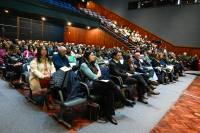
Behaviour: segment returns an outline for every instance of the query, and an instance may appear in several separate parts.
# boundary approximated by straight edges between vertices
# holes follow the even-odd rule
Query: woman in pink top
[[[0,66],[3,65],[4,61],[4,58],[6,53],[9,48],[9,44],[6,43],[8,42],[3,42],[2,47],[2,49],[0,49]]]
[[[24,53],[23,54],[25,59],[27,60],[28,57],[35,56],[36,54],[36,53],[32,51],[36,51],[35,50],[32,44],[28,46],[28,50],[24,51]]]

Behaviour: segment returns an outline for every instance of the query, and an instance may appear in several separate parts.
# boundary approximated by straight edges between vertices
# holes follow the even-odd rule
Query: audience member
[[[9,48],[9,44],[7,42],[3,42],[2,46],[0,50],[0,66],[2,66],[4,62],[4,58],[6,54],[6,52],[7,52]]]
[[[23,69],[22,65],[27,62],[26,61],[24,58],[23,54],[21,54],[21,51],[20,53],[18,45],[14,44],[12,44],[5,55],[4,60],[4,62],[6,66],[6,70],[10,72],[14,72],[19,74],[20,75],[20,79],[19,84],[21,88],[26,89],[28,88],[24,85],[22,85],[21,74],[22,76]]]
[[[69,63],[68,58],[66,56],[66,48],[63,46],[62,45],[59,49],[59,50],[58,54],[54,54],[52,58],[53,62],[55,66],[56,70],[58,70],[63,67],[65,66],[70,68],[71,70],[71,67]],[[69,49],[67,49],[71,51],[70,52],[72,51]]]
[[[54,54],[58,54],[59,50],[58,52],[58,48],[55,44],[53,47],[53,50],[49,52],[49,56],[53,56]]]
[[[139,75],[136,77],[132,77],[133,75],[127,72],[123,69],[123,67],[119,61],[121,56],[121,53],[119,51],[115,51],[114,53],[113,51],[113,58],[110,62],[109,71],[111,75],[120,76],[122,79],[124,84],[131,85],[137,84],[137,88],[138,100],[139,101],[143,103],[147,104],[149,103],[145,100],[144,93],[145,95],[144,88],[148,93],[149,95],[152,94],[156,95],[159,94],[150,89],[147,83],[146,83],[141,75]]]
[[[114,101],[121,101],[125,106],[129,106],[134,107],[132,106],[136,103],[126,100],[125,98],[117,87],[114,82],[109,80],[109,81],[104,82],[100,80],[97,79],[100,77],[101,77],[101,71],[98,65],[98,64],[95,63],[95,57],[92,51],[86,51],[83,57],[83,61],[80,64],[80,69],[85,75],[85,76],[89,78],[88,85],[90,89],[90,93],[93,94],[100,94],[107,97],[105,108],[106,112],[102,114],[107,120],[116,125],[117,125],[117,121],[111,116],[116,114],[115,113]]]
[[[28,48],[28,50],[25,50],[23,54],[24,57],[27,61],[28,57],[35,56],[37,54],[34,52],[35,50],[33,46],[34,45],[29,45]]]
[[[38,51],[35,57],[34,56],[30,64],[30,79],[29,77],[30,86],[31,90],[41,90],[41,88],[44,88],[48,89],[48,87],[50,79],[50,75],[56,71],[54,65],[54,64],[48,54],[48,50],[47,46],[40,46],[38,49]],[[51,104],[52,99],[49,93],[48,96],[48,101],[47,105],[49,109],[53,109],[52,102]]]

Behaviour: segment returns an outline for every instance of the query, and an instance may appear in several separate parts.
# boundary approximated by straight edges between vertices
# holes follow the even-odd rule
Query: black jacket
[[[131,74],[134,74],[134,72],[130,70],[130,67],[128,62],[124,61],[123,66],[124,70]]]
[[[102,57],[104,60],[106,56],[108,60],[110,58],[111,58],[109,54],[107,52],[105,55],[104,51],[101,56],[102,56]]]
[[[152,67],[160,67],[160,63],[159,63],[154,59],[152,59]]]
[[[19,47],[20,52],[22,53],[26,50],[25,49],[24,47]]]
[[[80,89],[81,89],[80,83],[74,72],[70,71],[65,72],[59,69],[59,70],[52,74],[50,78],[49,86],[47,87],[51,90],[53,97],[53,98],[58,99],[60,98],[55,94],[58,94],[54,91],[58,90],[62,90],[61,91],[63,95],[64,100],[72,100],[76,98],[77,96],[81,96],[81,97],[85,96],[85,93],[80,93]]]
[[[53,56],[54,54],[54,52],[57,52],[58,55],[58,51],[54,51],[53,50],[49,52],[49,56]]]
[[[13,66],[18,62],[20,62],[24,64],[26,63],[26,61],[23,55],[24,54],[12,54],[10,55],[6,54],[4,59],[4,63],[6,66],[6,70],[9,71],[14,71],[15,69]]]
[[[121,76],[119,77],[124,78],[128,77],[125,70],[124,71],[123,67],[120,62],[118,63],[117,63],[112,59],[109,64],[109,70],[110,74],[116,76]]]

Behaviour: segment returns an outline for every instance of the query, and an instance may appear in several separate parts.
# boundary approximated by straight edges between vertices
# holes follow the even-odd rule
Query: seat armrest
[[[116,84],[120,86],[124,85],[123,84],[123,81],[121,77],[116,76],[112,75],[110,75],[111,80]]]
[[[62,104],[63,106],[64,102],[63,96],[61,90],[58,90],[59,98],[60,96],[60,101],[57,102],[60,102],[61,106]],[[57,101],[57,100],[56,99],[56,101]]]
[[[27,72],[22,73],[22,83],[24,83],[28,88],[30,84],[29,83],[30,72],[27,71]]]
[[[90,93],[89,89],[86,83],[82,82],[80,82],[81,86],[81,90],[82,88],[85,89],[86,89],[87,94],[89,97]]]

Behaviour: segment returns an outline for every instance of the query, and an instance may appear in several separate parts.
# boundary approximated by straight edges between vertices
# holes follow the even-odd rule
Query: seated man
[[[182,60],[186,61],[186,66],[188,69],[191,65],[190,61],[189,61],[191,57],[192,56],[188,57],[187,58],[187,53],[185,51],[181,57]]]
[[[146,68],[142,66],[140,60],[141,58],[140,53],[135,53],[134,64],[137,66],[136,71],[140,73],[144,73],[144,75],[148,75],[149,77],[149,81],[154,84],[158,84],[157,83],[154,79],[153,81],[154,71],[155,70],[148,68]]]
[[[49,52],[49,56],[53,56],[54,54],[58,54],[58,48],[55,44],[53,47],[53,50]]]
[[[110,57],[111,56],[107,53],[107,49],[105,47],[104,50],[101,56],[102,56],[103,59],[109,59]]]
[[[101,67],[106,67],[107,64],[106,64],[101,56],[101,52],[102,53],[100,49],[96,49],[96,55],[95,60],[96,58],[96,63]]]
[[[70,68],[71,70],[71,67],[69,63],[68,58],[64,55],[66,55],[66,48],[64,46],[60,46],[58,54],[53,55],[52,59],[55,67],[56,69],[57,70],[61,68],[62,67],[66,66]]]
[[[139,101],[143,103],[148,104],[148,102],[144,99],[147,98],[144,94],[144,90],[145,88],[150,96],[152,94],[155,95],[161,94],[156,92],[155,92],[149,88],[148,84],[145,81],[142,76],[143,75],[138,75],[136,76],[125,71],[122,66],[120,62],[119,62],[121,55],[122,54],[118,51],[114,51],[113,54],[113,58],[110,62],[109,66],[109,71],[111,75],[120,76],[122,79],[124,84],[131,85],[137,84],[137,88],[138,100]]]

